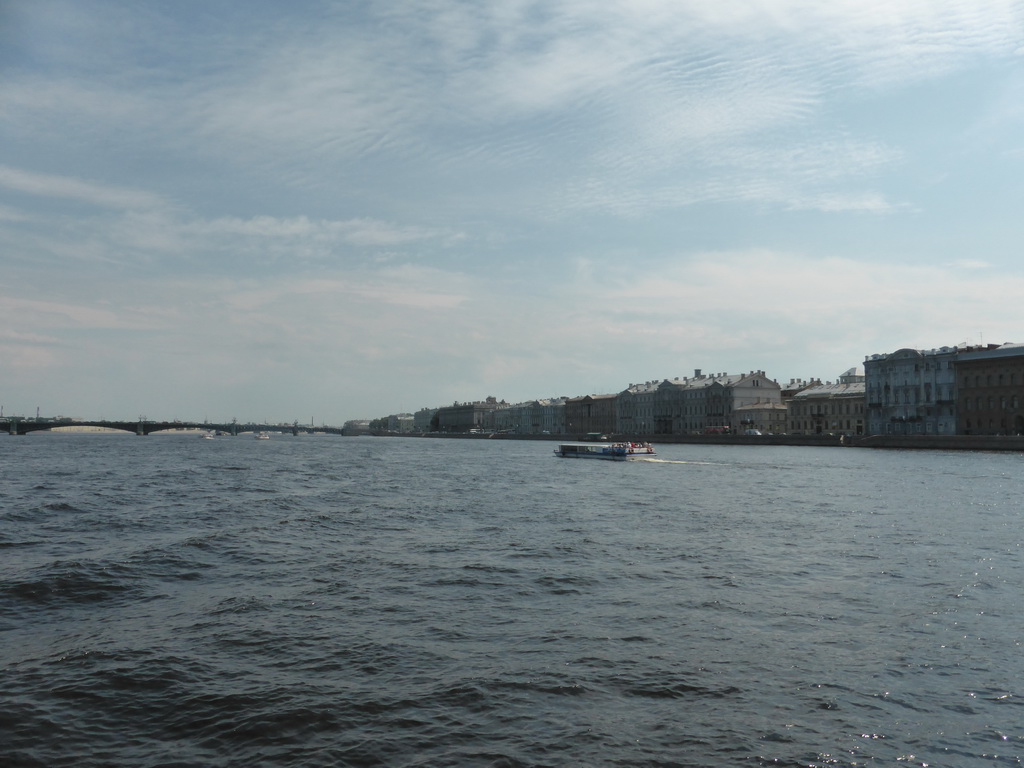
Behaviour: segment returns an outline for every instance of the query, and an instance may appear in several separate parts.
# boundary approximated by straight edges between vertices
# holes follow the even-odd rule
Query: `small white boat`
[[[622,461],[656,455],[653,446],[648,443],[621,442],[609,444],[562,444],[554,449],[554,455],[565,458],[578,458]]]
[[[199,436],[203,439],[214,439],[214,437],[213,433],[206,431],[208,432],[204,432]]]
[[[269,440],[270,438],[269,433],[265,431],[261,431],[255,435],[255,439],[262,440]]]

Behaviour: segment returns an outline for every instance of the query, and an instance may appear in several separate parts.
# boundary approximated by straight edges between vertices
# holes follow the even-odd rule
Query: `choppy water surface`
[[[616,463],[558,460],[547,443],[287,436],[201,440],[188,436],[34,435],[0,438],[0,760],[3,766],[930,766],[1019,765],[1024,755],[1024,569],[1021,548],[1024,460],[1020,455],[766,447],[660,446],[659,461]]]

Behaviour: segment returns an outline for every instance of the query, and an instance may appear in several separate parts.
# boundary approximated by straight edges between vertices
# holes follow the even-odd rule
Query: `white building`
[[[743,374],[718,373],[707,375],[697,369],[693,378],[684,380],[682,384],[666,381],[662,388],[666,395],[672,392],[671,414],[663,414],[661,423],[666,424],[670,417],[674,434],[690,434],[731,429],[736,418],[735,411],[743,406],[773,404],[781,404],[781,389],[777,382],[767,377],[763,371],[753,371]]]
[[[782,405],[781,388],[762,371],[753,371],[743,374],[719,373],[708,375],[697,369],[692,378],[672,379],[632,386],[620,395],[620,410],[622,417],[633,421],[620,423],[620,431],[631,432],[634,424],[636,434],[696,434],[710,430],[726,432],[733,430],[733,424],[741,419],[735,414],[738,408],[756,405]]]

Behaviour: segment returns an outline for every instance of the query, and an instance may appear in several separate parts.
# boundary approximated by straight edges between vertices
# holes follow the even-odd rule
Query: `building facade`
[[[617,428],[616,419],[616,405],[617,395],[611,394],[602,395],[587,395],[582,397],[568,398],[565,402],[566,433],[579,436],[596,433],[609,434],[616,432]]]
[[[768,434],[915,435],[1024,435],[1024,344],[1010,343],[971,346],[964,344],[927,350],[903,348],[892,353],[867,355],[863,370],[849,369],[834,382],[795,379],[783,388],[760,371],[738,374],[704,374],[698,368],[691,377],[631,384],[621,393],[528,401],[510,406],[491,397],[481,401],[418,411],[415,415],[399,414],[369,422],[346,422],[345,434],[362,434],[370,429],[397,432],[499,432],[517,434],[585,435],[594,433],[637,436],[712,434],[753,430]]]
[[[616,402],[617,416],[616,414],[617,426],[616,432],[629,436],[642,436],[655,434],[655,412],[659,383],[654,381],[639,384],[630,384],[628,388],[619,394]]]
[[[920,350],[905,348],[889,354],[868,355],[864,363],[867,434],[926,434],[951,435],[957,433],[955,364],[958,355],[965,347],[943,347],[938,349]]]
[[[342,434],[351,436],[358,435],[367,435],[371,434],[370,419],[356,419],[346,421],[343,426],[342,430]]]
[[[785,434],[788,430],[788,407],[783,403],[761,403],[741,406],[733,410],[733,420],[730,426],[733,433],[743,434],[753,430],[762,434]]]
[[[956,374],[958,382],[958,411],[957,425],[959,434],[992,435],[1024,435],[1024,344],[1009,344],[962,352],[956,359]]]
[[[752,406],[761,406],[766,415],[771,406],[782,405],[781,388],[778,383],[767,377],[764,371],[753,371],[742,374],[722,373],[707,375],[696,369],[694,378],[685,380],[678,389],[679,399],[677,407],[673,408],[673,434],[693,434],[735,431],[743,420],[749,420],[750,413],[737,414],[740,410]]]
[[[561,397],[528,401],[507,406],[501,406],[493,412],[493,421],[487,423],[496,433],[525,435],[546,434],[560,434],[564,432],[565,401]]]
[[[834,382],[818,382],[795,393],[789,401],[789,431],[793,434],[830,434],[856,436],[865,434],[865,377],[864,372],[855,368],[845,372]]]
[[[502,434],[528,434],[529,423],[530,403],[517,403],[496,409],[492,414],[491,418],[484,423],[490,431]]]
[[[449,433],[466,433],[479,430],[492,429],[493,421],[493,413],[499,406],[495,397],[489,397],[484,401],[480,401],[468,403],[455,403],[451,406],[440,407],[437,412],[438,431]]]
[[[413,414],[413,428],[415,432],[426,433],[436,430],[435,416],[437,412],[437,408],[424,408],[417,411]]]
[[[562,434],[566,432],[565,423],[565,398],[547,398],[533,401],[530,418],[531,434]]]
[[[393,414],[388,417],[387,426],[388,431],[394,433],[408,433],[413,431],[414,427],[414,415],[407,413]]]

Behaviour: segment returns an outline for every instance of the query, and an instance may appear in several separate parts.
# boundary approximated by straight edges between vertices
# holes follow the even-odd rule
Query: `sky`
[[[507,401],[618,392],[634,383],[706,373],[762,371],[783,384],[794,378],[832,380],[870,355],[915,348],[1024,341],[1024,0],[561,0],[245,1],[0,0],[0,404],[5,415],[293,422],[331,425],[492,397]]]

